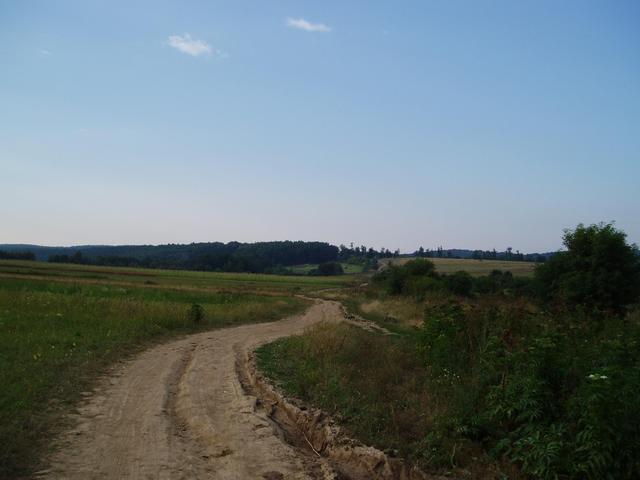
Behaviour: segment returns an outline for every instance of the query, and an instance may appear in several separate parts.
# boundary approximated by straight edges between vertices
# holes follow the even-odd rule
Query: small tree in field
[[[620,313],[631,303],[637,301],[640,296],[640,257],[636,246],[627,244],[625,233],[614,228],[613,224],[602,224],[586,226],[579,224],[574,231],[566,230],[562,240],[567,250],[556,254],[547,262],[538,266],[535,274],[539,289],[544,298],[563,302],[569,305],[583,305],[589,308],[612,311]]]

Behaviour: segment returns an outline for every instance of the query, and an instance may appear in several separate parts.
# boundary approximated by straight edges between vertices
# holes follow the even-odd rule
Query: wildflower
[[[587,376],[588,379],[597,381],[598,380],[605,380],[609,377],[607,375],[603,375],[599,374],[595,373],[597,374],[591,374]]]

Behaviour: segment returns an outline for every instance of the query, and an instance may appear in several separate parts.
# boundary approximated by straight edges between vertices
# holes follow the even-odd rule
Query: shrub
[[[538,266],[535,273],[538,290],[543,299],[557,301],[572,306],[581,305],[592,310],[623,312],[626,306],[637,300],[640,295],[640,258],[637,247],[626,243],[626,234],[614,228],[612,224],[602,224],[586,226],[580,224],[574,231],[566,230],[562,240],[567,250],[556,254],[547,262]]]
[[[443,288],[441,280],[437,277],[427,276],[418,276],[416,277],[408,277],[404,278],[400,287],[402,293],[414,296],[417,300],[423,300],[428,292],[436,292],[442,290]]]
[[[481,276],[474,279],[474,285],[473,289],[474,293],[482,295],[485,294],[494,294],[511,297],[524,296],[531,296],[532,290],[532,279],[524,277],[514,277],[512,273],[508,271],[494,270],[488,275]]]
[[[193,303],[188,310],[187,316],[188,320],[195,324],[199,324],[204,318],[204,309],[201,304]]]
[[[426,311],[424,325],[420,332],[421,349],[433,388],[449,406],[439,420],[448,436],[482,440],[496,455],[517,463],[524,472],[534,478],[592,478],[640,478],[640,344],[640,319],[638,315],[624,319],[610,317],[598,330],[577,315],[551,318],[539,313],[527,313],[526,305],[511,302],[471,306],[452,303],[437,305]]]
[[[389,295],[411,294],[421,298],[427,291],[439,289],[439,276],[435,271],[435,266],[431,261],[424,259],[417,259],[406,262],[403,266],[391,265],[386,269],[373,276],[373,282],[384,285]]]
[[[456,295],[465,296],[470,296],[474,284],[473,279],[469,273],[464,271],[458,271],[451,275],[447,275],[443,277],[445,285],[448,291]]]
[[[424,259],[417,259],[406,262],[402,267],[406,274],[412,276],[416,276],[435,275],[435,267],[434,263],[428,260]]]
[[[309,274],[312,275],[323,276],[342,275],[344,272],[341,264],[337,262],[326,262],[320,264],[317,268],[310,271]]]

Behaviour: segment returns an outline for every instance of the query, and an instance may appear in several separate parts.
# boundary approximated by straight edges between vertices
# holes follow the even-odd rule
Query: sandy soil
[[[329,478],[333,476],[326,464],[284,441],[282,432],[259,407],[260,403],[242,388],[237,371],[238,359],[260,344],[288,335],[297,334],[313,324],[322,321],[339,321],[344,318],[338,303],[323,301],[315,304],[304,314],[276,322],[250,325],[193,335],[177,341],[154,347],[120,366],[91,393],[79,410],[75,428],[60,435],[56,442],[57,448],[50,460],[50,469],[39,474],[40,478],[88,479],[92,478],[165,479],[209,478],[216,479],[306,479]]]

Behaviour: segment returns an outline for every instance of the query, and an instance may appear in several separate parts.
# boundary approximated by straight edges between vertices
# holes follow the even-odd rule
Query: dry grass
[[[379,299],[368,301],[365,300],[359,307],[361,312],[367,316],[382,317],[386,322],[397,323],[402,326],[407,327],[417,327],[423,324],[424,310],[424,302],[420,302],[405,298],[388,298],[384,299]]]
[[[257,353],[258,365],[285,393],[319,407],[335,416],[352,435],[365,443],[383,450],[392,451],[427,470],[434,472],[451,472],[478,479],[498,478],[495,465],[474,442],[454,442],[435,445],[429,434],[434,430],[440,402],[436,401],[430,393],[427,368],[419,352],[415,337],[405,335],[385,336],[345,324],[319,324],[301,336],[284,338],[260,348]]]

